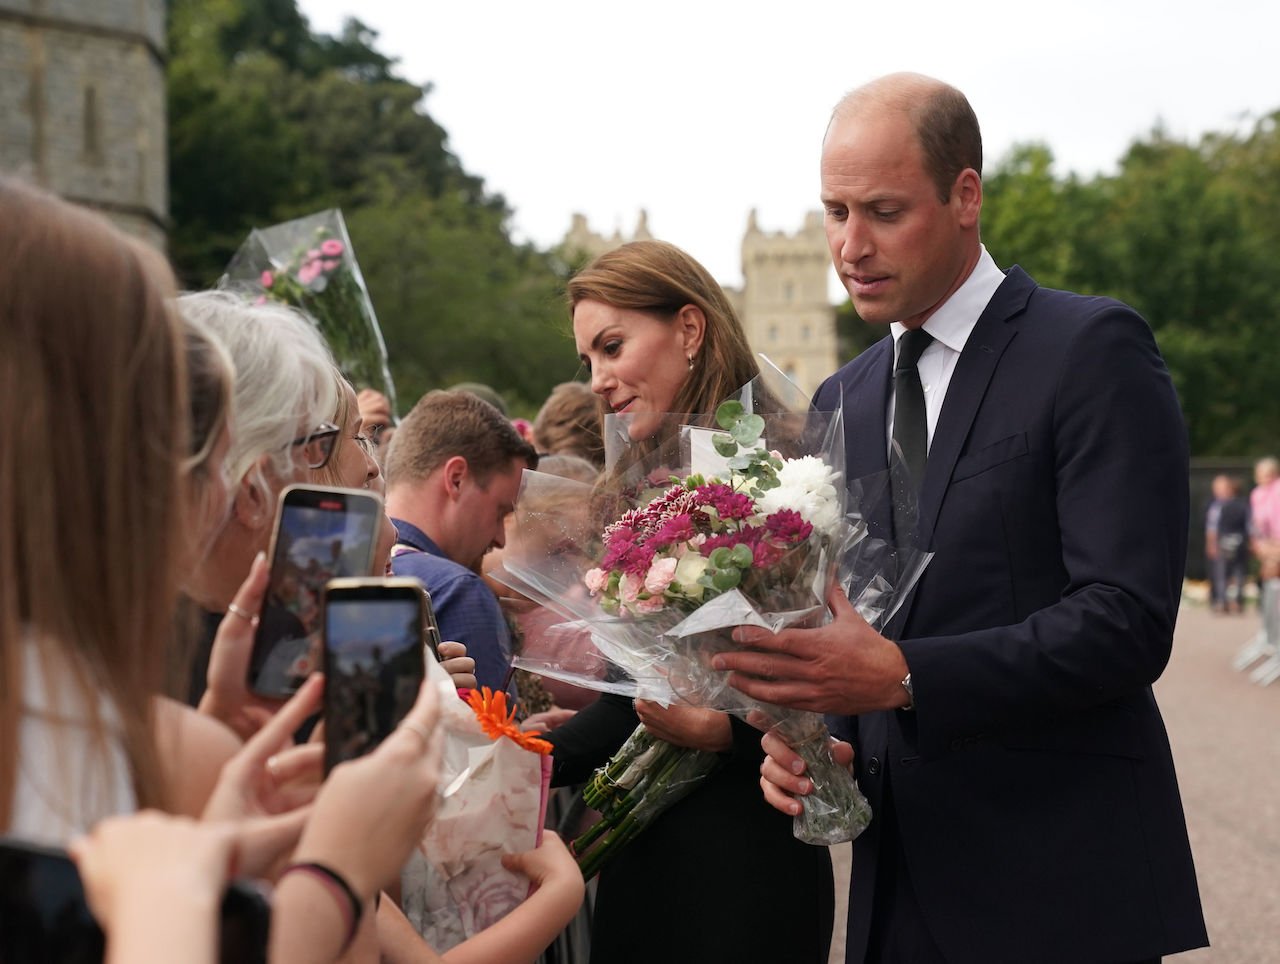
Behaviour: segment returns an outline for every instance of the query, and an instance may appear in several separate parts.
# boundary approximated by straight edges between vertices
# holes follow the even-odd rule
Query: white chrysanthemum
[[[830,535],[840,523],[840,500],[836,485],[841,475],[821,459],[813,456],[804,457],[784,460],[783,466],[778,472],[779,486],[765,492],[757,501],[761,513],[767,515],[784,508],[796,511],[819,532]]]

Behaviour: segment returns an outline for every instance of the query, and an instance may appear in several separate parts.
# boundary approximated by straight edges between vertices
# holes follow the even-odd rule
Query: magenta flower
[[[341,256],[344,251],[344,246],[341,241],[334,239],[329,239],[322,242],[319,253],[328,258],[335,258]]]
[[[683,513],[666,520],[650,539],[661,547],[690,540],[697,534],[690,514]]]
[[[266,288],[270,288],[274,282],[274,274],[269,270],[264,270],[261,275],[260,280],[261,285]]]
[[[755,512],[755,503],[749,496],[735,492],[727,486],[719,483],[714,483],[699,487],[696,491],[699,503],[713,507],[722,520],[740,520],[749,518]]]
[[[780,509],[766,518],[765,527],[770,536],[779,541],[792,545],[798,544],[808,539],[813,530],[813,526],[808,522],[796,511],[789,509]]]

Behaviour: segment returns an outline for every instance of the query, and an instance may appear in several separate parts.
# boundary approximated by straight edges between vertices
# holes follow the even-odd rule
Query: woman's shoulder
[[[170,803],[174,812],[191,816],[199,816],[216,784],[222,768],[241,748],[241,742],[234,732],[220,722],[168,697],[156,697],[154,704],[154,723],[156,740],[169,794]]]

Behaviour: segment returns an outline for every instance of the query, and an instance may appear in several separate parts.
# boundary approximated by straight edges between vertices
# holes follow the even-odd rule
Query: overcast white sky
[[[741,282],[739,245],[750,209],[756,208],[764,230],[794,230],[817,203],[818,148],[829,110],[845,91],[886,72],[912,69],[944,79],[966,92],[982,124],[989,167],[1014,144],[1037,139],[1051,145],[1061,173],[1111,171],[1131,141],[1147,134],[1159,119],[1172,136],[1192,139],[1209,130],[1235,130],[1280,106],[1280,6],[1252,0],[1191,3],[1186,0],[1076,0],[1072,3],[1002,0],[981,3],[833,0],[649,0],[640,4],[601,0],[453,0],[299,0],[314,29],[333,33],[352,14],[379,32],[378,49],[398,58],[405,77],[434,87],[426,103],[466,168],[508,199],[515,236],[547,247],[561,239],[575,210],[586,214],[597,231],[630,230],[645,207],[653,234],[684,247],[728,285]]]

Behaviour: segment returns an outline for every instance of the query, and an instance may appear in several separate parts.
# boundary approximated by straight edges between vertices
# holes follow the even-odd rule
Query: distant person
[[[1213,479],[1212,490],[1213,496],[1206,510],[1205,529],[1205,553],[1209,566],[1211,585],[1211,608],[1216,612],[1241,613],[1243,606],[1243,593],[1249,561],[1249,504],[1239,496],[1235,480],[1227,475],[1218,475]]]
[[[587,460],[599,470],[604,466],[604,450],[600,426],[602,406],[599,398],[586,383],[579,382],[566,382],[555,386],[539,411],[533,423],[533,441],[541,455],[571,455]]]
[[[1266,457],[1256,463],[1254,476],[1256,484],[1250,495],[1250,509],[1252,550],[1259,562],[1261,580],[1265,583],[1269,580],[1280,579],[1280,461],[1273,457]]]
[[[389,400],[384,394],[376,390],[365,388],[357,394],[357,404],[366,435],[371,439],[376,457],[380,464],[385,461],[385,453],[395,430],[395,424]]]
[[[538,455],[494,406],[465,391],[434,391],[424,396],[399,426],[387,456],[387,508],[399,536],[391,567],[395,575],[417,577],[428,587],[443,638],[462,642],[476,664],[475,674],[480,685],[505,689],[512,656],[511,636],[497,600],[480,575],[482,558],[490,549],[505,546],[505,520],[514,510],[524,468],[537,468]]]

